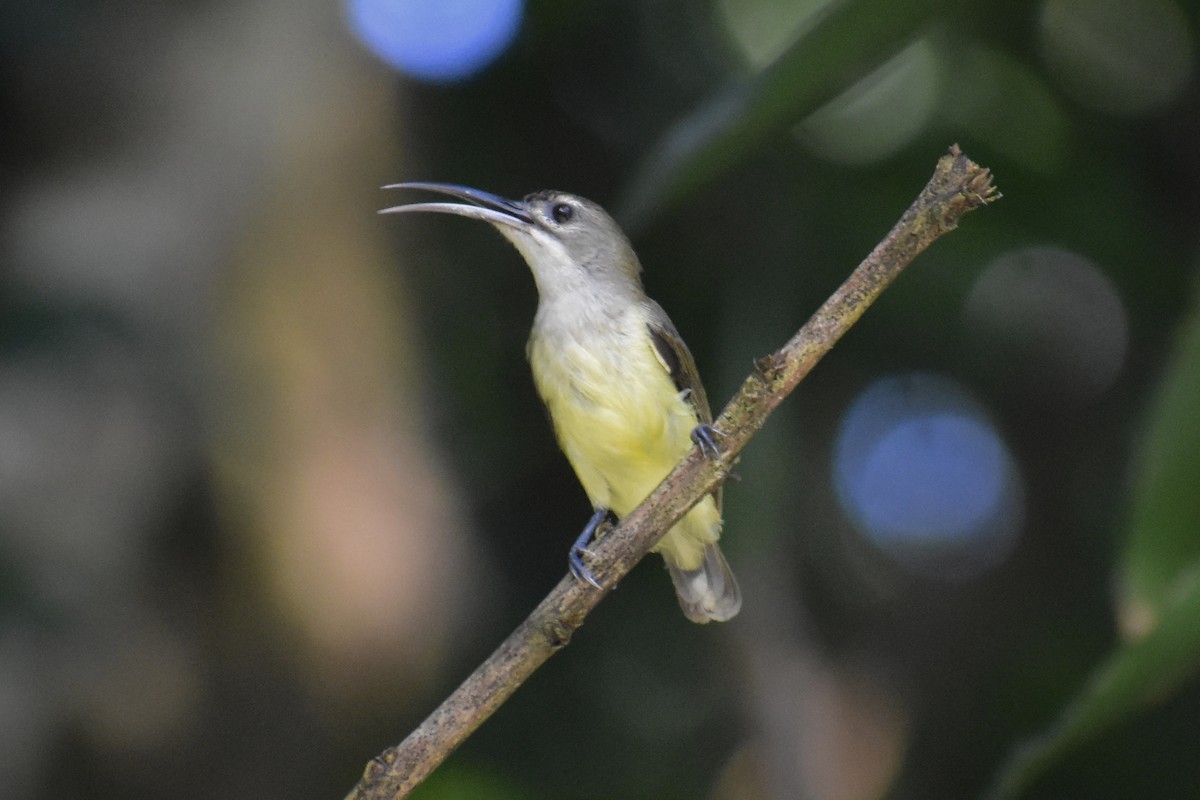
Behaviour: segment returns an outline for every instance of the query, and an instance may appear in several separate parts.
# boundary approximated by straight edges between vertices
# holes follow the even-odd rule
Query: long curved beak
[[[383,189],[415,189],[447,195],[467,201],[467,203],[439,202],[425,202],[405,204],[382,209],[379,213],[430,212],[448,213],[526,231],[535,223],[523,203],[498,196],[478,189],[450,184],[425,182],[407,182],[387,185]]]

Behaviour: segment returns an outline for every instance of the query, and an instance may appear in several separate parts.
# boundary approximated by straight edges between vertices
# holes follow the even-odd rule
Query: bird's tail
[[[694,569],[683,569],[667,551],[662,552],[683,611],[689,620],[702,624],[711,621],[726,621],[732,618],[739,612],[741,605],[741,596],[739,587],[727,561],[716,543],[709,543],[704,546],[704,557],[700,566]]]

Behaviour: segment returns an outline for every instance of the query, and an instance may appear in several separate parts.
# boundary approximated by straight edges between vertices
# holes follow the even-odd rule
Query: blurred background
[[[417,798],[758,798],[1195,797],[1200,776],[1200,310],[1197,299],[1200,168],[1196,3],[1185,0],[604,0],[190,0],[182,2],[11,0],[0,30],[0,548],[0,796],[16,798],[342,798],[374,754],[405,736],[565,574],[567,549],[591,510],[544,418],[523,354],[537,296],[523,262],[488,226],[448,217],[377,217],[378,208],[418,198],[378,189],[401,180],[450,181],[512,196],[551,187],[589,196],[619,215],[643,261],[646,285],[687,338],[718,411],[759,358],[782,344],[890,229],[952,142],[994,172],[1003,197],[926,252],[805,381],[749,447],[725,496],[725,546],[746,598],[736,621],[699,628],[683,619],[656,555],[637,568],[561,652],[418,791]]]

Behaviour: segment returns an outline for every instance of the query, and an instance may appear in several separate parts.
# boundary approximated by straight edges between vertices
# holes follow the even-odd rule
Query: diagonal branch
[[[639,507],[590,548],[595,554],[589,565],[606,590],[599,590],[567,575],[488,659],[405,740],[373,758],[347,800],[397,800],[407,795],[486,719],[549,657],[568,644],[571,636],[602,598],[694,504],[725,481],[741,450],[780,403],[896,277],[923,250],[939,236],[955,228],[964,213],[999,199],[988,170],[969,160],[956,145],[940,159],[931,180],[887,236],[783,348],[757,361],[753,372],[716,421],[722,452],[718,458],[706,458],[694,449]]]

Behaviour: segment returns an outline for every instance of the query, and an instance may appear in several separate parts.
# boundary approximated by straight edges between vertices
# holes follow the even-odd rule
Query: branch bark
[[[399,800],[407,795],[486,719],[549,657],[566,646],[589,613],[678,519],[727,478],[742,449],[784,399],[899,274],[923,250],[937,238],[956,227],[964,213],[999,199],[988,170],[972,162],[955,145],[940,159],[930,181],[895,226],[843,284],[781,349],[757,361],[753,371],[716,421],[722,452],[718,458],[706,458],[694,449],[639,507],[590,548],[595,553],[588,566],[606,588],[602,591],[567,575],[485,662],[408,737],[370,761],[359,784],[348,795],[346,800]]]

